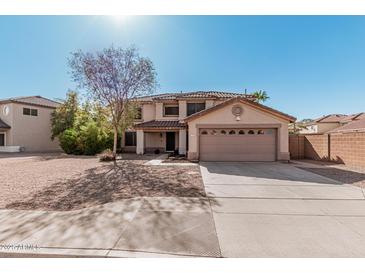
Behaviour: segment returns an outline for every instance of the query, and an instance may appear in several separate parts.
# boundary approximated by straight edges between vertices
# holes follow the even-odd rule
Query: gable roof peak
[[[185,118],[184,121],[187,122],[196,119],[209,113],[222,108],[231,104],[238,102],[249,105],[250,106],[256,108],[290,122],[295,122],[296,118],[294,117],[274,109],[269,107],[253,101],[244,97],[238,96],[236,96],[222,103],[218,104],[214,106],[195,113]]]

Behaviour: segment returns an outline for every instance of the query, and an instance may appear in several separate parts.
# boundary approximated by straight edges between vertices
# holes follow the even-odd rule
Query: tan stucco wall
[[[166,132],[145,132],[144,141],[144,145],[145,149],[152,148],[162,148],[164,151],[166,147]],[[178,149],[179,147],[179,136],[178,132],[175,132],[175,149]]]
[[[8,136],[7,145],[24,147],[25,151],[34,152],[61,151],[57,140],[51,141],[51,122],[50,120],[53,109],[12,103],[10,104],[11,108],[9,115],[11,116],[9,125],[11,126]],[[38,116],[31,116],[23,115],[23,107],[30,108],[38,110]]]
[[[226,100],[199,100],[196,99],[192,100],[177,100],[173,102],[169,103],[165,103],[165,105],[178,105],[179,107],[179,116],[163,116],[163,109],[164,103],[159,102],[155,103],[151,103],[145,104],[142,105],[142,118],[143,122],[154,120],[180,120],[184,119],[187,115],[187,103],[190,102],[205,102],[206,106],[206,108],[209,108],[225,101]]]
[[[165,133],[153,132],[145,132],[145,148],[165,148],[165,143],[166,137]]]
[[[222,103],[226,101],[227,100],[214,100],[214,106]]]
[[[300,133],[303,134],[322,134],[339,127],[340,125],[341,127],[340,123],[316,123],[318,124],[309,125],[305,128],[300,130]]]
[[[145,122],[150,121],[155,119],[156,113],[155,114],[156,108],[154,104],[143,104],[142,109],[142,118],[143,122]]]
[[[318,131],[318,125],[309,125],[304,128],[300,129],[299,133],[304,134],[317,133]]]
[[[213,100],[206,100],[205,103],[206,107],[205,105],[206,109],[214,106],[214,102],[216,101]]]
[[[215,125],[219,124],[236,125],[243,125],[272,124],[280,124],[278,137],[280,136],[278,141],[280,150],[278,154],[278,159],[282,160],[287,158],[289,154],[288,133],[288,121],[269,114],[242,103],[235,103],[196,119],[188,123],[189,133],[189,144],[188,153],[190,159],[198,158],[198,143],[199,137],[197,128],[201,125]],[[238,104],[243,108],[243,113],[240,121],[236,121],[235,116],[231,113],[232,106]]]
[[[341,125],[338,123],[318,123],[317,126],[318,128],[316,133],[322,134],[320,133],[326,133],[326,132],[334,129],[339,127]]]
[[[187,115],[187,102],[185,100],[181,100],[177,103],[179,103],[179,118],[180,120],[185,118]]]

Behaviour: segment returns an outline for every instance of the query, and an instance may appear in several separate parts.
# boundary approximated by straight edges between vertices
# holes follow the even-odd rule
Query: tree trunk
[[[118,135],[118,131],[117,127],[114,127],[114,138],[113,147],[113,151],[114,157],[116,157],[117,151],[117,147]]]

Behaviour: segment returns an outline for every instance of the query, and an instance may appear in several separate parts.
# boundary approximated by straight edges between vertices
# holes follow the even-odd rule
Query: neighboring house
[[[55,108],[59,105],[59,103],[40,96],[30,96],[28,97],[19,97],[0,100],[0,152],[14,152],[18,151],[35,152],[44,152],[59,151],[60,148],[57,140],[51,141],[51,114]]]
[[[231,93],[210,91],[205,92],[173,93],[142,97],[137,99],[141,106],[141,114],[133,129],[126,132],[122,144],[124,150],[131,151],[141,154],[158,150],[162,152],[175,152],[183,155],[187,155],[189,160],[216,161],[272,161],[289,159],[288,138],[288,123],[294,122],[295,118],[266,106],[256,103],[253,96],[236,93]]]
[[[349,115],[339,114],[333,114],[324,116],[313,121],[308,123],[305,123],[302,127],[299,132],[301,134],[321,134],[331,132],[336,129],[353,122],[359,120],[364,119],[365,117],[365,113],[358,113],[356,114]]]
[[[349,116],[352,118],[347,119],[346,122],[344,120],[341,126],[330,131],[327,133],[340,133],[359,132],[365,132],[365,113],[360,113],[358,114],[353,115]]]

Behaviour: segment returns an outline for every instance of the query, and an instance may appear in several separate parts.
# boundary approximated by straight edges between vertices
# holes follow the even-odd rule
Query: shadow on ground
[[[363,173],[348,170],[338,169],[340,168],[324,167],[325,168],[318,167],[314,168],[304,167],[297,167],[299,168],[306,171],[310,172],[329,178],[340,182],[343,184],[353,184],[361,186],[365,186],[365,174]]]
[[[206,197],[200,173],[199,167],[161,166],[149,166],[136,163],[132,161],[125,161],[121,160],[114,164],[109,164],[94,168],[88,169],[84,174],[79,177],[65,181],[61,180],[53,184],[25,200],[13,202],[6,205],[6,209],[43,210],[49,210],[62,211],[73,210],[117,201],[125,198],[142,197]]]
[[[160,199],[144,198],[140,199],[125,199],[119,202],[111,203],[73,211],[27,211],[17,210],[5,211],[0,214],[0,244],[14,244],[35,245],[39,247],[73,249],[98,249],[102,254],[105,250],[124,251],[155,252],[160,253],[220,257],[219,247],[210,208],[211,201],[205,198],[179,198],[170,200]]]
[[[309,162],[315,166],[311,167],[294,164],[280,163],[263,163],[265,162],[257,163],[223,163],[215,164],[207,162],[200,164],[204,167],[211,173],[214,174],[233,175],[247,177],[280,180],[285,180],[299,182],[308,182],[313,183],[335,185],[352,184],[365,187],[365,173],[347,170],[339,168],[326,166],[327,165],[316,165],[316,162]]]

